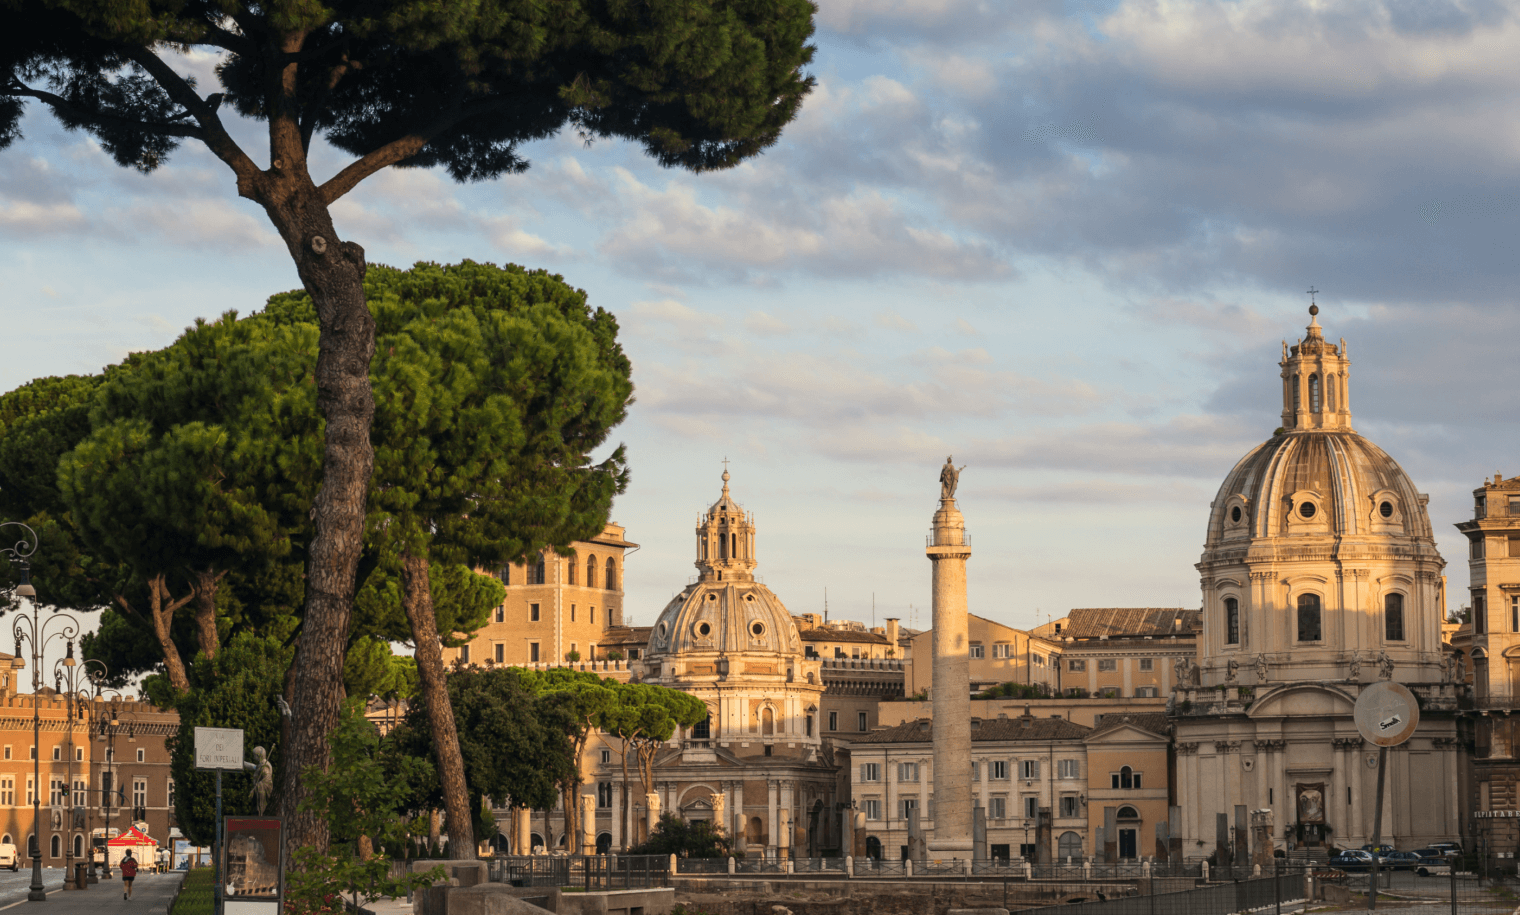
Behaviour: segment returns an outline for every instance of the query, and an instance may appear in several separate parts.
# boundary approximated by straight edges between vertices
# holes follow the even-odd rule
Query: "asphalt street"
[[[135,911],[145,915],[150,912],[160,915],[166,912],[168,902],[184,875],[183,871],[166,874],[141,873],[135,883],[133,901],[122,900],[122,887],[119,879],[103,880],[84,891],[60,891],[64,872],[62,868],[43,868],[43,882],[48,895],[47,903],[36,903],[53,915],[70,915],[73,909],[98,915],[102,909]],[[18,871],[0,870],[0,909],[21,902],[10,915],[15,915],[25,907],[31,879],[30,868],[23,867]]]

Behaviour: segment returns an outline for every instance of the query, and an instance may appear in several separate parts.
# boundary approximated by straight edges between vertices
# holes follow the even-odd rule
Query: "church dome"
[[[647,655],[651,658],[670,656],[749,654],[800,655],[800,638],[791,614],[777,597],[765,585],[752,581],[714,581],[701,581],[686,588],[665,607],[651,629]]]
[[[1233,540],[1248,540],[1298,534],[1331,534],[1339,536],[1389,535],[1434,539],[1422,497],[1401,465],[1375,444],[1351,430],[1295,430],[1282,431],[1247,454],[1226,477],[1214,501],[1206,541],[1210,549]]]
[[[705,512],[697,528],[696,563],[700,575],[665,607],[651,629],[648,656],[750,654],[796,655],[801,651],[799,634],[790,612],[766,586],[754,580],[753,571],[757,564],[754,519],[739,506],[729,492],[730,475],[725,470],[720,498]]]

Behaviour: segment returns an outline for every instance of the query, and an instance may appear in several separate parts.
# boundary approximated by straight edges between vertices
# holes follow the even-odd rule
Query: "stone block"
[[[666,887],[651,888],[579,893],[575,892],[556,891],[552,903],[552,910],[559,915],[625,915],[639,909],[646,915],[668,915],[675,906],[674,889]],[[542,910],[538,910],[538,915],[542,915]]]

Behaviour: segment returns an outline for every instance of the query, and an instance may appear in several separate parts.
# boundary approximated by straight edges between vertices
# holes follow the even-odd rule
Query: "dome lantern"
[[[1291,347],[1283,340],[1283,358],[1280,363],[1283,386],[1282,428],[1286,431],[1317,430],[1352,430],[1348,386],[1350,364],[1343,337],[1338,345],[1327,342],[1317,321],[1318,306],[1310,305],[1311,322],[1306,329],[1306,337]]]
[[[723,486],[720,498],[708,509],[696,530],[696,563],[701,581],[752,581],[754,569],[757,563],[755,553],[755,527],[753,517],[745,512],[731,496],[729,486],[730,474],[725,470],[722,475]]]

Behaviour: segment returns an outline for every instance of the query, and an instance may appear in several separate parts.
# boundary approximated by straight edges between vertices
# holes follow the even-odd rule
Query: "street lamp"
[[[66,656],[54,664],[55,692],[65,697],[68,720],[68,760],[65,805],[70,831],[84,826],[88,837],[88,825],[77,822],[80,818],[80,809],[75,803],[73,768],[72,764],[77,754],[74,741],[75,723],[86,716],[85,704],[92,699],[88,687],[93,685],[95,698],[101,695],[102,685],[109,675],[108,666],[96,659],[75,660],[73,641],[69,641]],[[65,884],[70,880],[73,863],[72,842],[67,842],[65,852]],[[88,883],[97,883],[92,839],[86,838],[91,846],[87,854],[89,861]],[[89,808],[87,796],[82,809],[87,812]],[[87,736],[93,730],[87,727]]]
[[[36,592],[30,581],[28,559],[36,550],[38,541],[35,532],[27,525],[16,522],[4,522],[0,528],[14,526],[24,530],[23,539],[11,547],[0,547],[0,554],[4,554],[20,573],[20,581],[13,591],[15,597],[30,598],[31,615],[19,608],[13,624],[15,650],[11,665],[13,669],[20,670],[26,666],[22,653],[22,643],[27,642],[31,652],[34,719],[33,761],[34,765],[33,794],[34,818],[32,836],[32,879],[27,900],[37,902],[46,901],[46,893],[42,879],[41,849],[42,845],[40,803],[43,788],[40,776],[40,689],[42,685],[41,664],[47,643],[56,637],[72,641],[80,631],[78,621],[68,614],[59,614],[56,609],[46,618],[42,617],[36,599]],[[7,611],[0,608],[0,617]]]
[[[120,693],[112,688],[97,693],[97,700],[102,698],[102,692],[113,694],[103,709],[97,709],[97,717],[91,726],[91,731],[107,739],[108,743],[101,788],[104,810],[103,814],[106,849],[103,865],[103,877],[110,879],[109,851],[112,793],[122,792],[123,803],[117,807],[125,807],[124,789],[120,785],[119,770],[115,768],[114,738],[124,727],[129,739],[135,739],[135,726],[130,722],[123,724],[121,710],[123,699]]]

